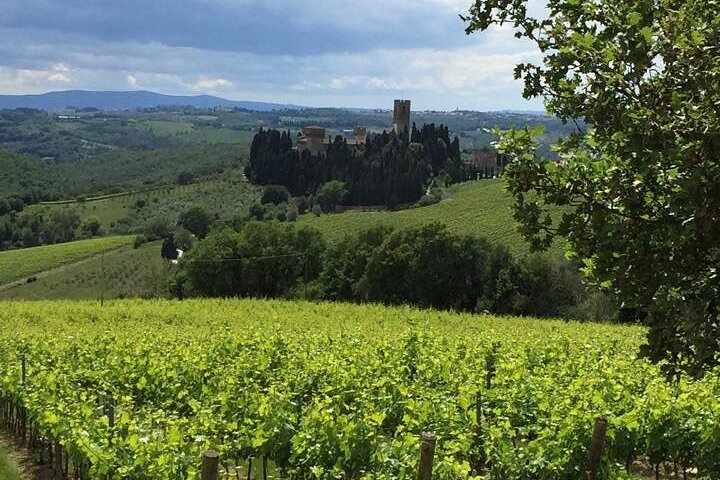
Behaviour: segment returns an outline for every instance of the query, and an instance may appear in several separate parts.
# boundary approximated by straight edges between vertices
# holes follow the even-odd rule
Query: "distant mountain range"
[[[266,111],[286,109],[300,109],[305,107],[293,105],[261,102],[243,101],[233,101],[210,95],[182,96],[166,95],[148,91],[93,91],[72,90],[52,92],[35,95],[0,95],[0,109],[33,108],[51,111],[60,111],[72,108],[96,108],[102,110],[133,110],[139,108],[151,108],[161,106],[186,106],[198,108],[229,107],[235,107],[258,111]]]

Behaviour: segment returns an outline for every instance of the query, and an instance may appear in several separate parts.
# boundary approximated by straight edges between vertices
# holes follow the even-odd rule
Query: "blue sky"
[[[123,90],[142,89],[171,94],[212,94],[231,99],[282,102],[314,106],[389,108],[393,98],[412,98],[414,109],[542,109],[542,102],[522,100],[520,83],[513,80],[512,69],[518,62],[537,61],[538,55],[532,46],[513,38],[511,30],[499,29],[467,36],[458,14],[466,12],[472,0],[78,0],[4,0],[0,15],[0,94],[38,93],[68,89]]]

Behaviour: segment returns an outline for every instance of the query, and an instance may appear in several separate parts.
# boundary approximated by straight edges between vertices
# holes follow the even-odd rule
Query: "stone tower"
[[[357,145],[365,144],[366,143],[367,135],[367,128],[363,126],[356,126],[354,129],[354,134],[355,140]]]
[[[410,126],[410,118],[411,100],[404,100],[396,99],[394,102],[394,107],[393,128],[397,135],[404,133],[406,128],[409,130]]]
[[[318,126],[307,126],[302,128],[302,133],[297,142],[296,149],[300,153],[308,149],[312,155],[316,155],[325,150],[325,128]]]

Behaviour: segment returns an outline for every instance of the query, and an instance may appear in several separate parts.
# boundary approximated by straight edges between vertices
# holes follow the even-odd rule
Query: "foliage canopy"
[[[574,0],[549,1],[545,13],[534,16],[526,0],[477,0],[466,17],[468,33],[486,30],[495,24],[515,27],[516,37],[531,40],[542,53],[542,63],[517,65],[514,76],[523,80],[525,98],[544,97],[548,112],[576,125],[577,131],[554,145],[560,160],[554,163],[539,157],[532,136],[536,132],[513,130],[504,133],[498,147],[515,161],[505,170],[510,191],[515,199],[514,212],[526,236],[537,247],[544,247],[555,234],[567,237],[572,250],[585,264],[590,277],[613,292],[629,306],[648,308],[651,329],[645,352],[655,361],[668,360],[667,373],[676,373],[680,367],[698,373],[717,363],[720,340],[717,264],[720,259],[720,182],[720,50],[720,4],[715,0],[601,0],[590,2]],[[561,220],[555,222],[545,209],[552,204],[567,208]]]
[[[308,227],[295,228],[274,222],[247,222],[236,231],[228,228],[213,232],[187,255],[181,262],[189,290],[200,295],[228,297],[235,296],[276,297],[285,295],[300,282],[305,283],[319,274],[321,253],[325,247],[320,233]]]

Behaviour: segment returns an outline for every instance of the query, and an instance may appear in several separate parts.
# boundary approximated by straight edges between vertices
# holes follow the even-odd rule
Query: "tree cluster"
[[[21,213],[14,212],[0,216],[0,250],[19,248],[66,242],[81,238],[93,237],[101,234],[101,228],[99,220],[95,217],[88,218],[83,220],[75,210],[68,208],[54,210],[50,213],[25,211]]]
[[[295,228],[275,222],[258,222],[252,221],[243,224],[239,229],[227,228],[213,232],[195,246],[181,261],[182,271],[174,289],[202,296],[225,297],[238,296],[261,297],[281,297],[286,295],[303,280],[317,277],[321,266],[321,256],[325,247],[321,234],[315,230],[307,228]]]
[[[309,195],[317,191],[321,185],[331,181],[344,182],[348,192],[344,201],[350,205],[395,205],[415,202],[420,198],[434,176],[443,176],[453,182],[475,177],[471,166],[463,164],[460,154],[460,146],[458,138],[450,139],[448,127],[430,124],[418,129],[414,125],[411,131],[397,136],[394,132],[368,135],[366,144],[361,147],[349,145],[344,137],[338,135],[327,145],[327,149],[317,155],[312,155],[307,150],[300,153],[293,149],[293,139],[289,131],[261,130],[255,135],[251,147],[250,163],[246,168],[246,175],[254,183],[262,185],[284,185],[293,196]]]
[[[364,302],[379,302],[387,304],[410,304],[422,307],[536,316],[585,316],[581,305],[587,298],[576,268],[570,264],[541,255],[533,255],[518,259],[513,257],[506,247],[492,244],[488,240],[467,235],[454,234],[441,224],[430,224],[425,226],[395,230],[379,227],[369,229],[329,247],[318,283],[320,296],[325,299]]]
[[[296,228],[275,222],[247,222],[236,230],[228,229],[212,233],[181,260],[179,273],[173,291],[203,296],[311,297],[324,300],[405,304],[435,308],[539,316],[570,316],[576,318],[608,318],[614,313],[611,307],[588,294],[581,282],[577,266],[539,254],[517,259],[506,248],[475,237],[455,234],[438,224],[395,230],[379,227],[362,231],[326,248],[319,232],[306,228]]]

